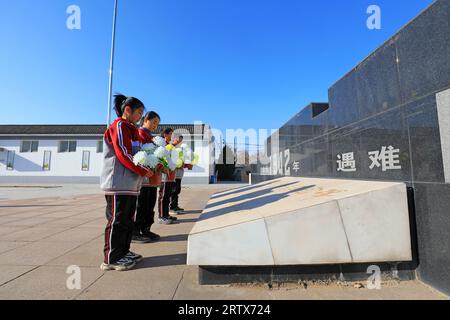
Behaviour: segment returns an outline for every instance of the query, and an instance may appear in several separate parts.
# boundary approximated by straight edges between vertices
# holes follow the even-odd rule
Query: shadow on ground
[[[183,254],[178,254],[161,256],[151,257],[144,258],[136,267],[135,269],[144,269],[161,267],[170,266],[186,265],[187,259],[187,254],[185,253]]]
[[[30,208],[47,207],[68,207],[65,205],[11,205],[9,206],[0,206],[0,208]]]
[[[160,238],[160,242],[172,242],[183,241],[187,241],[188,239],[188,234],[178,234],[180,235],[165,236]]]
[[[255,199],[250,198],[250,200],[243,202],[227,207],[219,209],[214,210],[206,213],[200,216],[199,221],[210,219],[218,216],[244,210],[249,210],[261,207],[268,204],[272,203],[277,202],[289,196],[289,194],[306,190],[315,187],[315,185],[310,185],[308,186],[302,187],[295,189],[282,193],[264,196],[259,198]]]
[[[181,213],[182,215],[189,214],[200,214],[204,211],[202,210],[185,210],[187,211],[182,211]]]
[[[211,199],[215,199],[226,196],[251,190],[253,189],[262,187],[267,185],[272,184],[279,181],[280,180],[272,180],[270,181],[250,186],[237,188],[238,189],[234,189],[231,191],[227,191],[215,194],[212,197],[211,195]]]
[[[292,185],[299,183],[297,182],[291,182],[286,184],[285,184],[252,192],[248,193],[232,198],[224,200],[219,201],[214,203],[211,203],[206,206],[206,209],[210,209],[214,207],[220,206],[229,203],[234,202],[238,202],[244,200],[251,199],[263,196],[269,194],[275,190],[278,189],[288,187]],[[249,189],[245,190],[248,191]],[[243,191],[242,189],[241,192]]]

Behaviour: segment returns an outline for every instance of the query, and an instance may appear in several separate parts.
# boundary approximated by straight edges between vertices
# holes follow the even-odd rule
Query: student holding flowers
[[[158,222],[161,224],[168,225],[172,223],[178,219],[169,215],[170,203],[171,196],[173,191],[176,174],[176,164],[174,167],[167,169],[165,173],[162,174],[161,185],[160,184],[158,204],[159,218]],[[172,128],[167,128],[163,131],[162,135],[166,144],[166,151],[170,154],[174,146],[171,143],[172,138],[173,130]],[[169,155],[167,157],[173,165],[173,162]]]
[[[173,192],[171,197],[170,206],[170,210],[176,215],[181,212],[185,210],[179,206],[179,196],[181,192],[181,186],[182,180],[184,176],[184,172],[185,168],[192,170],[192,166],[191,162],[192,152],[188,150],[187,145],[183,143],[184,137],[180,134],[174,134],[173,144],[176,148],[179,155],[179,160],[177,166],[176,173],[176,177]]]
[[[160,236],[150,231],[150,229],[154,222],[154,210],[157,199],[157,190],[161,182],[161,173],[163,169],[163,164],[157,164],[155,168],[155,174],[150,178],[145,178],[142,185],[138,198],[137,207],[134,224],[133,242],[140,243],[146,243],[159,240]],[[142,149],[149,152],[155,150],[157,146],[153,142],[154,138],[151,132],[155,132],[160,122],[160,117],[156,112],[152,111],[147,113],[143,119],[142,126],[139,130],[140,139],[143,146]]]
[[[138,98],[115,95],[114,107],[118,117],[108,128],[104,135],[103,167],[101,177],[101,189],[105,191],[106,205],[106,215],[108,222],[105,231],[104,260],[101,270],[113,270],[124,271],[133,268],[138,261],[142,260],[142,256],[130,251],[133,231],[133,219],[136,209],[137,198],[140,190],[143,177],[151,178],[154,174],[152,170],[134,162],[134,155],[140,151],[141,144],[136,123],[140,122],[145,108],[143,103]]]

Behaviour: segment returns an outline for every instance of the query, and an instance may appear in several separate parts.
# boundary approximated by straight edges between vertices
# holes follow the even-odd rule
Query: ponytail
[[[115,95],[114,96],[114,109],[118,117],[122,117],[126,106],[128,106],[134,111],[140,108],[145,108],[144,104],[138,99],[133,97],[127,97],[121,94],[117,94]]]
[[[116,113],[118,117],[122,117],[123,113],[122,104],[126,101],[127,97],[121,94],[116,94],[114,97],[114,108]]]

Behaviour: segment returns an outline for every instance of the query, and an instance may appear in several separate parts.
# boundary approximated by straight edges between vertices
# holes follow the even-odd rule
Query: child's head
[[[127,97],[121,94],[116,94],[114,97],[114,108],[118,117],[122,118],[134,124],[138,123],[141,119],[144,112],[145,108],[144,104],[138,99],[133,97]]]
[[[177,146],[178,145],[182,143],[184,138],[183,135],[179,134],[180,133],[177,133],[173,134],[173,145]]]
[[[152,111],[150,111],[144,116],[142,126],[147,129],[151,132],[155,132],[160,122],[160,117],[156,112]]]
[[[162,133],[162,135],[165,139],[167,143],[170,143],[171,139],[172,141],[172,137],[173,129],[171,128],[166,128]]]

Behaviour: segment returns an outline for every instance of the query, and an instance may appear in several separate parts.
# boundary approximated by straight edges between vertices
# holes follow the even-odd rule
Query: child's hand
[[[147,174],[146,173],[145,177],[150,178],[154,175],[154,172],[151,170],[149,170]]]

